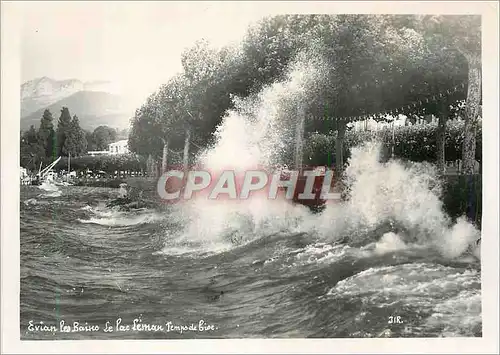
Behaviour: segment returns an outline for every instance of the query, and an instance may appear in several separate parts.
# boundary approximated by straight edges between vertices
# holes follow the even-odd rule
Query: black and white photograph
[[[34,2],[2,2],[2,11],[17,19],[19,82],[4,80],[4,62],[14,62],[2,45],[2,93],[8,84],[17,102],[1,97],[18,117],[2,113],[2,132],[8,119],[10,144],[2,142],[2,225],[7,218],[12,229],[2,228],[2,257],[20,258],[1,266],[18,283],[7,303],[2,295],[2,309],[18,306],[15,319],[2,320],[2,330],[32,345],[31,351],[49,352],[51,341],[134,341],[263,339],[274,340],[406,338],[486,339],[498,324],[498,70],[489,72],[484,61],[498,65],[498,33],[489,36],[497,43],[485,43],[486,18],[498,22],[498,3],[480,2],[456,13],[417,11],[387,2],[373,14],[352,1],[352,11],[339,12],[335,2],[302,4],[297,8],[254,2]],[[497,308],[485,308],[485,293]],[[487,351],[498,351],[498,335]],[[451,1],[442,3],[444,9],[460,5]],[[399,351],[424,351],[419,348],[398,347]],[[4,249],[8,238],[17,249]],[[233,352],[252,351],[238,346]],[[195,346],[191,352],[209,351]],[[2,27],[2,41],[9,35]]]

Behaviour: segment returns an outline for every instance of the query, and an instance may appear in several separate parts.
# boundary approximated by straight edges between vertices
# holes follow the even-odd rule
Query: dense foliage
[[[78,117],[76,116],[71,117],[70,111],[67,107],[63,107],[58,121],[57,128],[54,127],[52,114],[49,110],[45,110],[37,132],[32,125],[29,130],[21,133],[20,148],[20,166],[33,170],[38,170],[41,162],[45,165],[52,161],[59,156],[78,156],[84,154],[87,150],[87,141],[85,131],[81,129]]]
[[[103,172],[107,174],[113,174],[117,171],[133,171],[137,172],[146,170],[146,160],[134,154],[125,154],[121,155],[113,155],[91,156],[88,155],[75,158],[71,158],[70,162],[72,171],[81,172],[86,172],[88,169],[94,173]],[[56,171],[63,170],[67,170],[68,162],[68,158],[62,158],[54,168]]]
[[[437,124],[420,124],[409,126],[400,126],[394,128],[394,154],[396,158],[420,162],[436,162],[437,156]],[[304,161],[311,165],[331,165],[335,163],[335,149],[336,131],[329,134],[312,133],[306,141],[304,152]],[[349,157],[351,148],[373,138],[379,138],[390,152],[392,148],[392,128],[388,126],[376,132],[370,131],[355,131],[351,130],[346,133],[343,147],[344,151],[344,156]],[[464,121],[447,121],[445,136],[445,156],[447,161],[462,160],[462,146],[464,135],[463,129]],[[476,160],[481,163],[482,153],[482,132],[480,124],[476,133]]]
[[[219,49],[213,48],[206,42],[200,41],[182,55],[183,71],[150,96],[131,121],[130,148],[133,152],[160,158],[164,142],[168,141],[173,150],[182,149],[184,131],[187,125],[193,127],[193,138],[197,146],[205,146],[211,142],[212,134],[227,110],[233,107],[235,96],[245,98],[260,92],[265,86],[284,78],[291,66],[298,61],[308,62],[314,59],[321,74],[318,81],[307,93],[304,99],[308,116],[313,118],[326,117],[332,120],[326,125],[318,119],[310,120],[306,127],[307,132],[318,132],[324,134],[338,129],[336,119],[340,117],[360,118],[368,115],[378,120],[384,119],[387,113],[403,113],[410,117],[425,114],[448,116],[444,109],[454,102],[467,98],[468,60],[463,51],[477,48],[478,36],[477,17],[458,16],[356,15],[281,15],[266,18],[250,28],[240,44]]]
[[[482,175],[468,175],[452,175],[444,177],[443,185],[444,189],[443,194],[443,207],[449,216],[455,219],[460,217],[465,214],[470,222],[474,223],[479,228],[481,228],[482,212]]]
[[[113,142],[117,141],[117,131],[114,129],[107,126],[100,126],[95,128],[93,132],[87,132],[88,148],[89,151],[99,151],[108,150],[108,145]]]
[[[305,129],[309,142],[308,148],[328,144],[328,149],[315,151],[318,160],[325,161],[324,154],[334,148],[333,131],[343,130],[345,119],[356,120],[372,117],[377,120],[385,120],[388,114],[404,114],[411,118],[425,114],[433,114],[441,118],[441,123],[450,117],[449,106],[467,98],[464,132],[469,143],[471,134],[477,135],[477,127],[469,124],[471,116],[477,117],[477,110],[470,110],[471,105],[479,104],[480,96],[470,94],[471,63],[475,63],[480,55],[480,16],[366,15],[279,15],[265,18],[249,29],[240,43],[220,48],[212,47],[207,41],[200,41],[183,53],[181,59],[183,70],[153,93],[135,113],[131,121],[129,147],[131,151],[145,157],[150,155],[155,159],[160,159],[166,142],[173,151],[182,151],[186,129],[190,129],[192,136],[191,154],[211,143],[213,133],[228,109],[234,108],[236,98],[249,98],[260,92],[267,86],[286,77],[287,73],[298,63],[314,63],[318,73],[313,84],[300,99],[304,105],[308,119]],[[66,132],[71,116],[63,108],[56,134],[52,125],[50,112],[41,119],[39,145],[34,143],[32,130],[25,132],[21,161],[30,166],[36,165],[35,156],[43,149],[46,156],[61,154],[82,155],[84,140],[88,151],[105,149],[106,144],[115,137],[109,129],[99,127],[91,134],[68,136]],[[415,156],[416,160],[434,160],[442,144],[427,145],[428,140],[436,140],[445,131],[430,133],[428,128],[406,128],[399,130],[395,152],[403,157]],[[464,154],[458,152],[463,141],[446,139],[446,159]],[[348,132],[343,149],[352,146],[353,142],[363,138]],[[463,144],[464,148],[471,152],[471,144]],[[69,136],[73,143],[65,143]]]
[[[38,131],[33,125],[26,132],[21,132],[20,147],[20,165],[33,171],[38,171],[41,162],[45,166],[51,162],[59,156],[66,157],[70,155],[74,158],[84,155],[89,151],[104,150],[108,150],[108,144],[114,142],[118,139],[126,138],[128,131],[118,131],[107,126],[99,126],[92,132],[85,131],[81,129],[79,119],[75,114],[72,119],[69,109],[64,107],[61,112],[56,129],[54,126],[52,113],[48,109],[44,111]]]

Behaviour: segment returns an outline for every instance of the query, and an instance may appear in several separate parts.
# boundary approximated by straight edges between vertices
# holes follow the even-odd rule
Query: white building
[[[128,144],[128,140],[121,140],[116,142],[108,144],[108,150],[109,154],[114,155],[121,154],[125,154],[129,153]]]

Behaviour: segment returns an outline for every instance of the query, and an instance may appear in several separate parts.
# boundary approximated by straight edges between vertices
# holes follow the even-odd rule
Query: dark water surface
[[[187,338],[318,337],[403,337],[482,336],[480,265],[477,261],[450,261],[426,251],[412,249],[378,254],[347,245],[321,242],[306,233],[279,232],[265,233],[242,245],[200,254],[189,251],[189,241],[173,242],[168,235],[179,227],[170,219],[168,210],[145,210],[122,212],[104,207],[105,203],[116,196],[116,190],[103,188],[73,187],[59,187],[59,192],[44,191],[36,187],[22,187],[21,192],[21,339],[108,339]],[[131,328],[135,319],[143,324],[163,325],[160,331],[138,331]],[[74,322],[94,327],[94,331],[73,331]],[[34,325],[56,326],[54,331],[34,330]],[[61,321],[70,326],[70,332],[61,332]],[[106,324],[113,326],[113,332],[104,331]],[[121,330],[115,328],[121,318]]]

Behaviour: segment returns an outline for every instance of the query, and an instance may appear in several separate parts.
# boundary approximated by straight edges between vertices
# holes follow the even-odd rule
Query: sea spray
[[[358,245],[368,244],[381,237],[385,249],[400,248],[405,243],[421,245],[431,245],[441,252],[443,256],[452,258],[457,257],[466,252],[472,243],[479,238],[479,231],[464,219],[459,219],[455,225],[444,211],[441,199],[441,186],[434,166],[426,163],[416,163],[393,160],[383,163],[380,160],[381,142],[370,141],[352,149],[352,153],[344,177],[348,196],[345,202],[329,204],[323,214],[306,222],[303,228],[313,230],[330,241],[343,240],[347,237],[349,242]],[[398,234],[383,237],[385,228],[390,231],[399,230]]]
[[[215,144],[201,153],[198,158],[198,164],[203,168],[210,171],[222,171],[228,168],[238,174],[261,167],[271,168],[282,164],[284,155],[290,150],[295,130],[293,123],[296,118],[298,103],[305,101],[307,92],[318,80],[322,73],[317,69],[323,67],[316,61],[306,61],[301,58],[292,64],[285,80],[265,87],[258,95],[245,99],[236,99],[234,109],[228,111],[215,132]],[[202,250],[219,251],[265,235],[284,230],[290,230],[297,226],[300,219],[310,215],[306,207],[299,205],[292,205],[288,201],[270,200],[264,195],[257,195],[247,200],[233,201],[221,200],[193,199],[174,206],[173,217],[185,225],[177,240],[186,244],[198,244]]]
[[[299,104],[303,104],[307,97],[308,90],[313,88],[321,73],[317,68],[323,68],[320,64],[313,62],[305,64],[301,61],[297,61],[291,67],[284,81],[275,83],[266,87],[256,96],[245,99],[235,99],[235,109],[228,111],[222,122],[215,131],[215,144],[200,154],[198,158],[200,164],[209,170],[220,170],[228,168],[235,170],[245,170],[254,169],[260,166],[268,166],[281,165],[287,150],[293,151],[295,144],[295,126]]]
[[[439,245],[440,249],[444,256],[451,258],[455,258],[461,256],[466,250],[470,249],[477,258],[480,258],[480,252],[474,250],[476,242],[480,237],[480,232],[471,224],[467,221],[465,217],[461,217],[457,220],[456,224],[446,231]]]
[[[306,207],[281,200],[270,200],[261,194],[247,200],[209,200],[202,198],[185,201],[173,207],[171,218],[182,225],[175,236],[170,235],[165,251],[180,245],[189,246],[188,251],[221,252],[255,239],[262,238],[280,232],[302,232],[309,234],[312,244],[317,238],[329,242],[346,242],[355,247],[361,247],[380,240],[376,251],[403,249],[406,245],[422,245],[431,246],[447,257],[454,258],[466,252],[472,242],[479,237],[479,232],[471,225],[461,219],[453,226],[450,218],[443,210],[440,181],[433,164],[405,162],[394,159],[381,163],[381,142],[371,141],[353,148],[344,176],[347,197],[346,201],[328,201],[326,210],[320,214],[312,214]],[[237,174],[263,166],[271,167],[282,164],[284,156],[294,141],[297,104],[304,101],[308,90],[312,90],[322,71],[314,69],[317,63],[306,64],[298,62],[292,66],[285,80],[265,87],[259,95],[246,99],[238,99],[233,110],[229,110],[215,133],[215,144],[201,153],[198,158],[198,164],[207,170],[214,171],[232,170]]]

